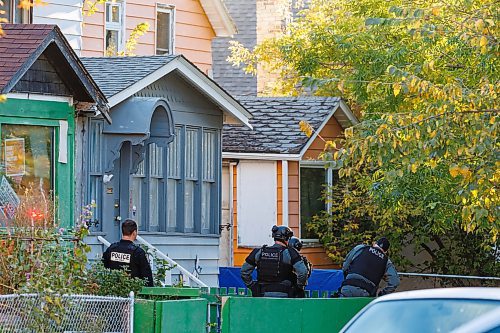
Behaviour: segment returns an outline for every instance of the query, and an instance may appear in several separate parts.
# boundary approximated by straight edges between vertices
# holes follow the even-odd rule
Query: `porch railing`
[[[154,246],[148,242],[140,236],[137,236],[137,241],[147,247],[150,254],[155,255],[160,258],[166,261],[181,272],[185,285],[190,286],[192,281],[201,287],[209,287],[193,274],[166,255]],[[171,285],[171,269],[166,272],[166,276],[164,285]],[[110,242],[101,236],[97,236],[97,239],[106,246],[110,247]]]

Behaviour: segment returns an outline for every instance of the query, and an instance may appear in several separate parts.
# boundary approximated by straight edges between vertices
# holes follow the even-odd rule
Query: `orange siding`
[[[282,167],[282,161],[277,161],[277,225],[282,225],[283,223],[283,195],[282,180],[283,176]]]
[[[288,176],[289,182],[288,187],[288,225],[293,231],[295,235],[299,235],[300,215],[300,203],[299,180],[299,161],[288,161]]]
[[[211,42],[215,35],[207,16],[198,0],[126,0],[125,5],[126,41],[137,24],[147,22],[150,26],[150,30],[138,39],[137,47],[133,52],[137,55],[154,55],[156,39],[156,4],[174,5],[176,22],[175,31],[175,53],[184,55],[206,73],[210,70],[212,62],[211,53]],[[82,56],[104,56],[105,43],[104,38],[105,30],[104,5],[98,5],[98,11],[91,16],[84,16],[83,33],[82,41],[83,45]]]
[[[320,135],[324,140],[329,141],[333,141],[337,140],[343,136],[343,129],[334,117],[331,118],[324,127],[320,133]],[[325,142],[318,137],[313,141],[313,142],[309,148],[305,153],[303,158],[304,160],[313,159],[318,159],[319,155],[324,151]]]

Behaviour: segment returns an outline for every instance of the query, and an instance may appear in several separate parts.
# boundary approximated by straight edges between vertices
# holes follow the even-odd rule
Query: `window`
[[[163,179],[164,175],[165,159],[164,148],[159,146],[154,143],[149,143],[146,148],[145,159],[141,161],[136,172],[132,175],[131,194],[131,201],[132,215],[138,224],[139,230],[155,232],[164,230],[164,210],[160,203],[164,201],[164,196],[165,188]]]
[[[106,55],[115,55],[122,50],[123,26],[123,4],[118,1],[114,2],[107,2],[105,6],[105,19],[106,23],[105,38],[105,51]]]
[[[157,5],[156,30],[156,55],[169,54],[173,54],[174,52],[174,11],[174,7],[170,6]]]
[[[184,218],[185,222],[184,227],[184,232],[194,232],[195,226],[195,209],[198,175],[198,146],[199,148],[198,139],[198,129],[190,128],[185,129],[185,171],[184,194]]]
[[[176,126],[175,131],[175,138],[173,142],[168,145],[168,155],[167,160],[168,162],[167,177],[167,231],[177,231],[178,196],[179,196],[181,181],[181,140],[182,128]]]
[[[28,9],[23,9],[18,7],[18,0],[3,0],[3,4],[0,8],[5,12],[2,17],[6,18],[8,22],[12,23],[16,23],[27,24],[32,23],[32,9],[26,10]]]
[[[23,199],[25,191],[29,188],[33,188],[37,193],[40,189],[40,204],[53,193],[54,187],[54,138],[55,132],[54,127],[10,124],[2,124],[0,128],[1,134],[0,188],[0,220],[8,219],[12,218],[17,208]]]
[[[313,217],[319,214],[323,211],[328,210],[328,206],[323,199],[324,191],[338,180],[338,174],[336,170],[329,169],[325,169],[322,164],[308,164],[300,166],[300,222],[301,238],[306,239],[318,239],[318,236],[306,228],[307,224],[312,221]]]
[[[210,233],[210,227],[213,223],[215,213],[213,209],[215,206],[216,194],[215,190],[216,170],[218,156],[216,147],[217,143],[217,132],[210,130],[203,130],[203,161],[202,165],[203,171],[202,195],[201,206],[201,233]]]
[[[94,221],[92,227],[94,231],[100,230],[102,221],[102,215],[101,217],[102,207],[103,184],[102,180],[103,176],[102,169],[102,139],[103,121],[91,121],[89,134],[90,146],[89,152],[90,168],[89,172],[90,178],[88,203],[95,202],[96,206],[92,209]],[[96,222],[99,224],[96,226]]]

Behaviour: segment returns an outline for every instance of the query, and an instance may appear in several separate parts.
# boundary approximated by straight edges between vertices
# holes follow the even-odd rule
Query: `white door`
[[[243,246],[261,246],[265,244],[272,244],[271,230],[273,225],[277,224],[277,173],[275,161],[240,161],[238,165],[237,176],[237,203],[238,245]]]
[[[232,190],[231,186],[232,182],[230,180],[230,168],[232,168],[232,165],[223,165],[222,172],[222,216],[221,225],[222,229],[220,235],[221,235],[219,249],[219,266],[224,267],[231,266],[232,264],[231,258],[232,254],[231,243],[232,228],[231,224],[232,220],[230,215],[231,215],[231,201],[232,196],[230,195]]]

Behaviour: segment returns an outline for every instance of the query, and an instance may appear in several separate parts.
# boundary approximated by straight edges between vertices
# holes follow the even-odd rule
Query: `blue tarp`
[[[331,291],[336,291],[340,286],[343,280],[343,274],[341,270],[313,269],[311,276],[310,276],[306,290]],[[240,276],[240,267],[219,267],[219,286],[229,288],[229,287],[242,288],[246,288]],[[254,281],[256,278],[256,271],[254,270],[253,275]]]

